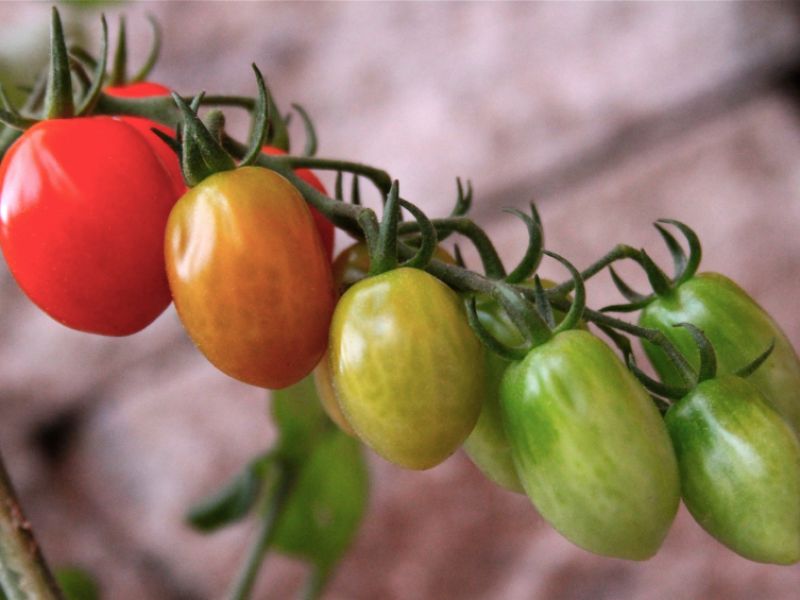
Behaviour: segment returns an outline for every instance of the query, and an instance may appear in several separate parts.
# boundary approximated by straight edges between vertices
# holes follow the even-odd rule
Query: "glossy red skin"
[[[46,120],[28,129],[9,150],[0,166],[0,244],[11,272],[29,298],[52,317],[71,328],[94,333],[117,336],[135,333],[153,321],[171,302],[163,258],[163,239],[167,218],[175,200],[168,172],[138,129],[111,116]]]
[[[333,257],[334,235],[334,228],[331,222],[325,218],[322,214],[313,207],[309,206],[321,239],[323,247],[330,261]],[[323,185],[313,172],[308,169],[300,168],[294,171],[299,177],[323,194],[327,195],[327,192]],[[285,155],[286,152],[278,148],[267,146],[263,146],[262,152],[269,155]]]
[[[172,137],[176,136],[175,132],[167,127],[145,118],[129,116],[119,116],[118,118],[140,130],[152,148],[159,157],[170,175],[174,188],[175,200],[186,192],[186,185],[183,177],[179,160],[175,152],[153,133],[150,129],[155,128]],[[104,89],[104,93],[111,96],[130,98],[141,98],[163,96],[169,96],[171,92],[168,88],[160,84],[149,82],[138,82],[119,86],[112,86]]]

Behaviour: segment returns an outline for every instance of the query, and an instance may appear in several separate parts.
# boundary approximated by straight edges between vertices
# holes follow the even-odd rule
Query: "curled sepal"
[[[178,94],[173,92],[172,97],[181,113],[183,120],[182,168],[185,181],[190,186],[194,186],[212,174],[223,171],[235,169],[236,165],[233,159],[222,147],[204,125],[195,112]],[[199,96],[193,100],[193,104],[199,104],[201,97]]]
[[[657,222],[653,224],[664,241],[673,260],[674,270],[674,279],[678,279],[685,270],[687,262],[687,256],[682,247],[673,235],[665,228]]]
[[[549,340],[553,335],[551,330],[532,304],[528,302],[523,294],[511,285],[501,281],[493,282],[490,294],[493,299],[502,305],[512,322],[529,345],[528,348],[540,345]]]
[[[360,206],[362,204],[361,200],[361,196],[359,178],[358,174],[353,174],[351,184],[351,203],[356,206]]]
[[[62,23],[57,8],[53,7],[51,13],[50,48],[50,55],[48,77],[48,82],[45,99],[45,118],[50,119],[70,117],[74,115],[73,97],[69,57],[66,47]]]
[[[203,122],[208,130],[217,142],[222,143],[225,127],[225,114],[219,109],[211,109],[203,119]]]
[[[267,144],[290,153],[290,141],[288,131],[287,123],[280,110],[275,102],[274,97],[269,87],[266,87],[269,108],[270,122],[269,131],[267,137]]]
[[[105,17],[101,15],[101,25],[102,29],[101,42],[101,48],[98,62],[94,70],[91,80],[91,84],[85,94],[76,111],[76,115],[81,116],[90,113],[94,108],[100,96],[106,74],[106,70],[108,47],[108,27]]]
[[[418,251],[413,257],[401,263],[403,267],[424,268],[430,261],[436,248],[437,242],[437,236],[436,231],[428,217],[424,213],[423,211],[410,202],[400,199],[399,205],[409,211],[418,223],[421,239]]]
[[[153,36],[153,41],[149,52],[145,62],[139,70],[129,81],[133,83],[144,81],[149,75],[158,60],[161,48],[161,31],[157,21],[153,15],[149,14],[146,18],[150,24]]]
[[[676,287],[692,278],[696,273],[702,258],[702,247],[698,236],[690,227],[679,221],[671,219],[661,219],[656,222],[669,224],[674,226],[685,236],[689,249],[689,255],[685,266],[680,274],[674,279],[674,286]]]
[[[544,251],[544,254],[560,262],[569,272],[572,278],[574,285],[574,298],[570,307],[564,318],[554,331],[555,334],[572,329],[578,326],[583,314],[585,308],[586,298],[585,288],[582,277],[576,268],[565,258],[551,251]]]
[[[644,249],[640,250],[639,261],[645,272],[652,288],[656,295],[663,296],[669,294],[672,289],[672,283],[668,277],[649,256]]]
[[[2,103],[5,112],[16,118],[22,118],[21,114],[10,100],[7,95],[4,86],[0,82],[0,103]]]
[[[537,269],[541,261],[544,241],[542,229],[540,224],[535,217],[526,214],[516,209],[507,208],[503,211],[512,214],[520,218],[526,225],[528,232],[528,244],[525,253],[517,266],[505,277],[505,281],[512,284],[521,282],[529,278]],[[531,203],[531,208],[532,214],[536,214],[536,210]]]
[[[173,137],[161,130],[154,127],[150,129],[155,135],[168,145],[171,150],[177,154],[179,158],[182,156],[182,145],[179,139]]]
[[[466,190],[461,179],[457,177],[456,179],[457,187],[457,196],[456,203],[450,214],[451,217],[458,217],[466,215],[469,211],[471,207],[473,199],[473,189],[471,181],[467,179]]]
[[[701,329],[690,323],[686,322],[674,324],[674,327],[681,327],[687,330],[693,338],[697,346],[700,356],[700,365],[697,377],[697,383],[700,383],[716,376],[717,368],[717,359],[713,346]]]
[[[614,285],[623,297],[630,302],[635,303],[645,301],[653,297],[652,296],[642,294],[634,290],[623,280],[612,266],[609,266],[609,271]]]
[[[297,103],[294,103],[290,105],[299,115],[303,123],[305,135],[305,144],[303,152],[303,156],[312,157],[316,155],[318,146],[318,141],[315,128],[312,120],[303,106]]]
[[[496,354],[510,361],[518,361],[524,359],[528,352],[528,348],[518,348],[510,346],[498,340],[483,326],[477,313],[476,302],[475,297],[470,297],[466,303],[466,311],[469,324],[475,334],[484,346]]]
[[[675,401],[679,400],[689,393],[689,388],[670,386],[652,378],[642,371],[636,364],[632,353],[626,360],[628,368],[639,381],[647,390],[660,397],[669,399]]]
[[[266,86],[262,74],[254,62],[252,66],[257,82],[258,94],[254,110],[254,120],[250,135],[249,143],[247,152],[241,161],[240,166],[248,166],[254,164],[261,153],[262,146],[266,137],[270,121],[270,104],[268,100]]]
[[[775,339],[773,338],[764,352],[763,352],[751,362],[735,372],[735,375],[743,378],[747,378],[752,374],[769,358],[775,347]]]
[[[454,248],[454,256],[455,264],[461,268],[466,269],[466,264],[461,250],[459,245],[455,243]]]
[[[371,264],[369,272],[370,276],[381,274],[397,267],[397,229],[399,221],[400,206],[399,191],[399,182],[394,180],[391,188],[386,197],[383,212],[374,246],[370,246],[370,256]]]
[[[7,110],[3,109],[0,112],[0,122],[11,128],[19,130],[24,130],[36,123],[35,119],[26,118],[18,114],[14,114]]]
[[[536,307],[539,313],[547,324],[552,329],[556,327],[555,320],[552,308],[538,275],[536,275],[534,279],[534,291]]]
[[[622,354],[625,362],[627,363],[629,359],[633,356],[633,350],[632,345],[628,337],[618,332],[612,328],[604,325],[596,324],[599,329],[607,336]]]

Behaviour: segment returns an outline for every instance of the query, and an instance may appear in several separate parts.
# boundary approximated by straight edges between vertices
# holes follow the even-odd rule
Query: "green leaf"
[[[330,428],[317,442],[299,474],[294,487],[276,527],[274,546],[276,550],[311,562],[320,573],[327,574],[339,560],[354,537],[366,509],[369,483],[367,469],[359,442],[337,429]]]
[[[187,514],[187,520],[192,527],[203,532],[211,532],[240,520],[248,514],[254,505],[261,491],[265,477],[270,471],[273,456],[264,454],[251,462],[231,481],[211,496],[192,507]]]
[[[293,468],[301,468],[305,460],[311,453],[318,439],[334,427],[324,412],[318,398],[312,376],[308,376],[295,385],[274,392],[272,399],[272,411],[274,420],[279,432],[276,453]]]
[[[63,593],[65,600],[98,600],[100,597],[99,586],[91,575],[87,572],[81,569],[74,567],[58,568],[55,573],[55,577]]]

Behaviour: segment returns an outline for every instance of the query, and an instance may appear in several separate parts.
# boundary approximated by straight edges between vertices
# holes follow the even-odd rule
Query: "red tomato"
[[[176,199],[169,174],[147,139],[137,128],[114,117],[98,117],[45,120],[28,129],[10,148],[0,166],[0,245],[13,276],[32,301],[55,319],[77,330],[109,335],[127,335],[143,329],[169,305],[170,297],[163,257],[163,238],[168,215]]]
[[[175,152],[153,133],[150,129],[155,128],[172,137],[176,136],[175,132],[167,127],[145,118],[130,116],[120,116],[119,118],[143,132],[144,136],[166,168],[174,185],[175,199],[179,198],[187,190],[183,177],[179,160]],[[170,90],[162,85],[150,82],[139,82],[118,86],[106,87],[104,93],[110,96],[129,98],[140,98],[170,95]]]
[[[334,228],[331,222],[327,219],[313,207],[309,206],[322,242],[323,247],[329,260],[333,259],[334,233]],[[299,177],[323,194],[327,195],[327,192],[323,185],[313,172],[308,169],[300,168],[294,171]],[[287,153],[280,149],[269,146],[263,146],[262,152],[269,155],[284,155]]]

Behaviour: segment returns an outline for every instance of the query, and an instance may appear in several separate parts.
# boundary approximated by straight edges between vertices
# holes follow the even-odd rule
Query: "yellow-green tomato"
[[[483,349],[468,324],[463,304],[458,295],[436,278],[419,269],[399,268],[356,283],[340,299],[333,316],[330,340],[330,363],[336,394],[345,417],[361,439],[377,453],[393,463],[412,469],[426,469],[441,463],[461,445],[477,422],[483,397]]]
[[[682,493],[686,506],[704,529],[729,548],[748,559],[766,563],[791,564],[800,561],[800,445],[792,429],[768,403],[757,388],[747,380],[731,375],[725,375],[702,382],[668,411],[666,421],[679,461]]]
[[[311,372],[325,351],[335,298],[330,265],[309,209],[298,190],[276,172],[260,167],[244,167],[216,173],[189,190],[175,205],[169,217],[166,230],[165,257],[169,284],[178,314],[190,337],[212,364],[229,375],[250,384],[277,389],[294,384]]]
[[[329,355],[327,351],[313,372],[315,387],[322,406],[325,412],[332,421],[344,432],[350,435],[356,435],[348,422],[341,409],[339,403],[333,384]]]
[[[542,516],[569,540],[589,551],[606,556],[637,560],[648,559],[658,550],[675,516],[679,501],[679,478],[675,455],[662,418],[649,395],[608,346],[586,331],[572,330],[557,334],[545,343],[532,349],[524,359],[509,366],[500,385],[504,422],[518,474],[526,492]]]

